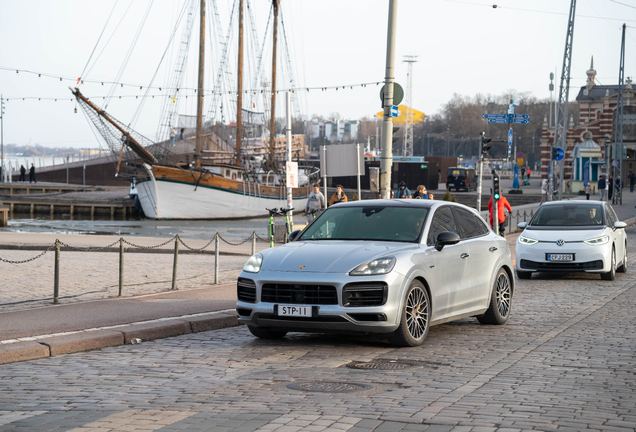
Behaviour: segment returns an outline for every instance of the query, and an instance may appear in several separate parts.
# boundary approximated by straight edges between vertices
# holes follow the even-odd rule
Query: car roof
[[[546,202],[541,205],[541,207],[546,206],[552,206],[562,204],[588,205],[592,206],[593,205],[602,205],[606,203],[599,201],[578,200],[574,200],[568,201],[560,200],[562,201],[558,201]]]
[[[434,207],[438,207],[442,205],[450,205],[464,208],[475,211],[476,210],[463,204],[448,201],[438,200],[414,199],[379,199],[377,200],[371,200],[353,201],[335,204],[328,208],[337,207],[366,207],[370,206],[387,207],[403,207],[424,208],[429,209]]]

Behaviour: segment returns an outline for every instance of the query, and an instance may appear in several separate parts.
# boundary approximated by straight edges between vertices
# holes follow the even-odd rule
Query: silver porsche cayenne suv
[[[395,346],[417,346],[423,343],[431,326],[462,318],[476,317],[481,324],[503,324],[509,319],[514,289],[514,269],[508,244],[505,239],[495,234],[476,211],[461,204],[430,200],[374,200],[337,204],[328,209],[300,233],[292,233],[293,242],[254,254],[247,262],[237,280],[237,310],[240,321],[246,324],[253,335],[262,338],[282,338],[289,332],[381,333]]]

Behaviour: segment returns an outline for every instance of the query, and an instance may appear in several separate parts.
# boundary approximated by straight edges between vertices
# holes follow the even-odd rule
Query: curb
[[[158,339],[231,327],[240,325],[237,316],[229,311],[211,317],[199,316],[188,319],[179,318],[173,319],[167,319],[161,322],[123,325],[107,329],[79,332],[73,334],[36,338],[32,340],[0,344],[0,365],[30,360],[34,360],[57,355],[81,352],[129,344],[137,344],[143,341]]]

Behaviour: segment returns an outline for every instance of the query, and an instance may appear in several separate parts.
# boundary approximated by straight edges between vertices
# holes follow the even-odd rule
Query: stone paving
[[[599,275],[571,274],[533,276],[531,280],[518,281],[510,320],[506,326],[480,325],[474,318],[432,327],[423,347],[394,349],[381,339],[292,333],[282,340],[271,341],[255,339],[244,326],[92,351],[0,366],[0,430],[5,431],[299,431],[386,431],[409,430],[444,431],[517,431],[521,430],[598,431],[634,431],[636,424],[636,273],[630,271],[611,282],[600,280]],[[351,393],[329,393],[294,390],[287,386],[304,382],[359,384],[374,387]],[[348,363],[378,360],[410,360],[417,367],[397,370],[359,370],[346,367]],[[630,245],[636,240],[636,227],[627,228]],[[634,269],[636,255],[629,253],[629,267]]]

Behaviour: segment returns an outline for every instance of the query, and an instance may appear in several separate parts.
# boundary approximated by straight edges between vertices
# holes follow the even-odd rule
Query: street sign
[[[513,139],[513,132],[512,128],[510,128],[508,134],[508,146],[510,147],[512,145]]]
[[[426,169],[428,168],[428,164],[420,164],[420,168],[422,169]]]
[[[394,82],[393,100],[393,104],[398,105],[402,102],[404,95],[404,91],[403,89],[398,83]],[[384,92],[385,86],[383,85],[380,92],[380,97],[382,104],[382,108],[384,108]]]
[[[554,161],[560,161],[564,159],[565,153],[563,149],[561,148],[557,148],[556,151],[556,156],[554,159]]]
[[[490,119],[489,117],[488,122],[490,124],[498,124],[496,123],[506,124],[510,122],[506,119],[502,118],[494,118]]]
[[[513,119],[511,122],[511,123],[518,124],[529,124],[529,120],[517,119]]]
[[[508,114],[484,114],[483,113],[482,118],[486,119],[495,118],[501,118],[508,119]]]
[[[529,120],[531,116],[530,115],[522,114],[515,114],[511,117],[514,119],[522,119]]]
[[[514,105],[519,106],[519,101],[513,100],[512,99],[511,104]]]
[[[399,110],[397,105],[391,105],[390,108],[390,116],[393,117],[398,117],[399,113]]]

